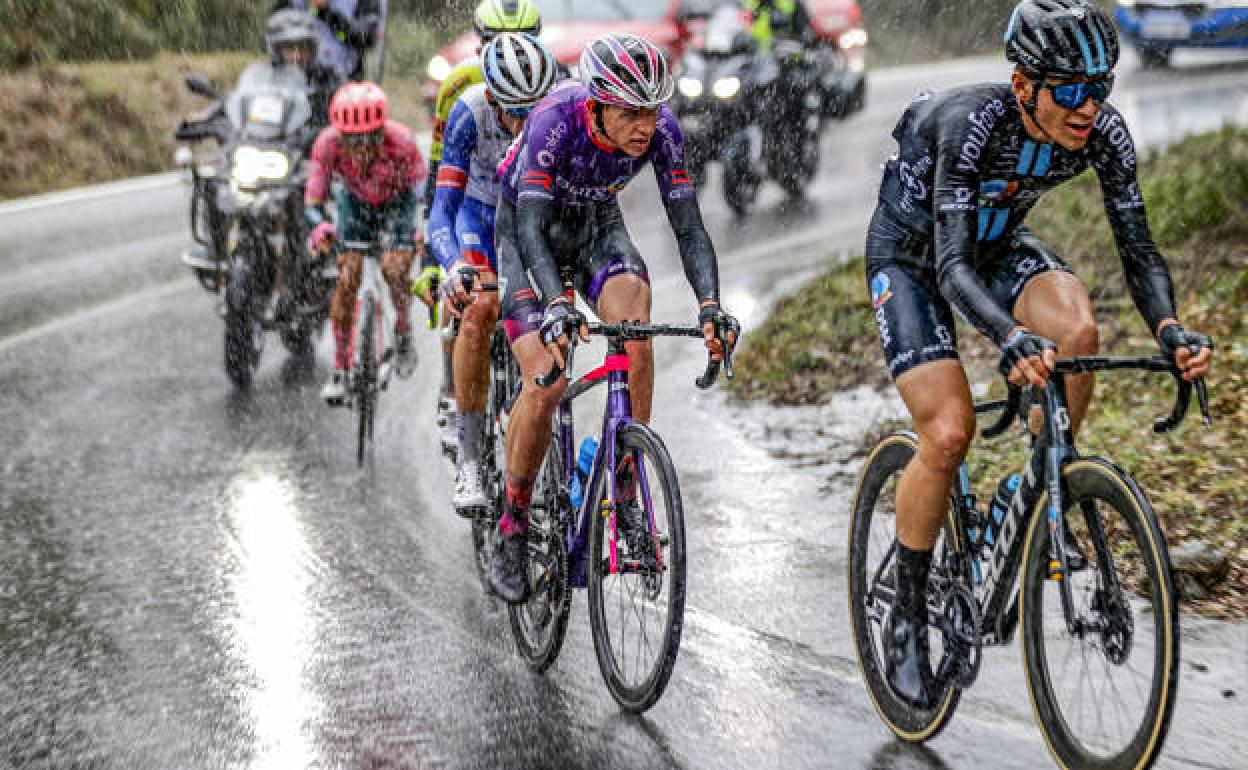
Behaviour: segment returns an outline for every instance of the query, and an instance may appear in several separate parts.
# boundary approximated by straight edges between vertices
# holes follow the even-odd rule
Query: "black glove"
[[[1032,356],[1039,356],[1046,350],[1056,350],[1056,345],[1050,340],[1022,328],[1018,328],[1010,335],[1002,346],[1002,354],[998,366],[998,370],[1003,376],[1007,376],[1012,368],[1021,361]]]
[[[556,343],[560,337],[566,335],[569,339],[577,333],[580,326],[585,323],[584,317],[571,302],[561,297],[550,302],[545,308],[540,328],[540,339],[544,346]]]
[[[727,346],[727,334],[730,330],[735,336],[739,336],[740,325],[737,319],[733,316],[724,312],[718,303],[708,303],[700,308],[698,319],[699,325],[704,327],[707,322],[714,324],[716,337],[721,338]]]
[[[1201,333],[1187,331],[1178,323],[1164,326],[1158,335],[1159,346],[1163,355],[1172,362],[1176,363],[1176,352],[1186,346],[1194,357],[1199,353],[1201,348],[1207,348],[1212,349],[1212,341],[1210,337]]]

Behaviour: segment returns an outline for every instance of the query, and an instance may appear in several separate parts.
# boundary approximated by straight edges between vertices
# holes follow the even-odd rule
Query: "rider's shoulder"
[[[384,129],[385,141],[399,146],[408,151],[413,150],[420,152],[413,132],[410,127],[403,123],[393,119],[387,119]]]
[[[910,123],[922,135],[956,139],[973,133],[985,136],[992,133],[1005,117],[1018,109],[1009,83],[983,83],[958,86],[937,92],[925,92],[916,97],[907,109],[903,124]]]
[[[319,159],[327,156],[332,153],[339,142],[341,135],[338,129],[331,125],[322,129],[318,134],[314,142],[312,152],[312,156]]]

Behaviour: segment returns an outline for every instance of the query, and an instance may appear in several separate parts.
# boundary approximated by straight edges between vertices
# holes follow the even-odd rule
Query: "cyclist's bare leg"
[[[635,274],[622,273],[613,277],[606,282],[596,304],[596,312],[605,323],[616,323],[625,320],[650,323],[651,291],[647,282]],[[625,347],[630,359],[629,380],[633,418],[642,423],[649,423],[652,403],[654,370],[653,346],[649,340],[625,343]]]
[[[335,290],[330,305],[330,316],[333,328],[335,344],[335,369],[349,369],[348,353],[355,299],[360,284],[361,276],[362,255],[357,252],[344,252],[338,256],[337,261],[339,273]]]
[[[488,394],[489,360],[490,337],[495,327],[499,313],[499,301],[497,292],[474,291],[475,301],[464,308],[459,331],[454,347],[454,393],[460,414],[483,412]],[[479,269],[479,277],[482,284],[497,284],[497,278],[493,272]]]
[[[541,343],[538,332],[529,332],[516,339],[512,345],[524,383],[519,396],[510,413],[505,442],[508,493],[509,499],[516,485],[527,485],[527,489],[519,489],[522,507],[527,507],[527,497],[550,442],[551,419],[566,389],[566,378],[560,377],[554,385],[544,388],[536,385],[535,378],[549,371],[554,359]]]
[[[1060,356],[1094,355],[1098,352],[1099,340],[1093,307],[1086,288],[1077,276],[1065,272],[1054,271],[1041,274],[1029,280],[1014,307],[1015,317],[1032,331],[1053,341]],[[1065,381],[1072,428],[1076,434],[1087,412],[1094,387],[1094,374],[1068,375]],[[1040,426],[1033,424],[1033,432]]]
[[[959,466],[964,459],[975,429],[975,418],[970,388],[960,361],[952,358],[922,364],[904,373],[897,379],[896,386],[912,418],[919,439],[917,452],[899,479],[896,495],[898,540],[908,548],[918,551],[928,551],[933,547],[948,511],[951,486]]]
[[[381,263],[382,276],[390,288],[391,296],[397,317],[396,331],[401,333],[410,331],[410,310],[411,298],[409,273],[413,259],[413,251],[409,249],[394,249],[383,253]]]
[[[452,398],[454,394],[454,339],[447,334],[440,334],[443,357],[443,381],[441,386],[443,394]],[[449,300],[441,299],[442,304],[439,315],[441,326],[441,331],[445,332],[450,326],[453,316],[449,309],[450,305]]]

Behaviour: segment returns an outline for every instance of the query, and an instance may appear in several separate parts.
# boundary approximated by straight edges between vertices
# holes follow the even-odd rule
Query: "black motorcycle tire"
[[[226,306],[224,344],[224,363],[227,376],[235,387],[241,390],[250,388],[261,351],[262,333],[256,315],[254,292],[254,275],[246,250],[239,250],[232,262],[226,296]]]
[[[776,176],[777,182],[790,199],[800,199],[817,173],[820,159],[820,143],[818,134],[810,134],[804,131],[794,132],[792,143],[785,143],[790,147],[798,147],[798,156],[794,158],[787,158],[773,166],[782,169]]]

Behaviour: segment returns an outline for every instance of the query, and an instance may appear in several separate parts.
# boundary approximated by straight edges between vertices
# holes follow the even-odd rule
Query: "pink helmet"
[[[329,112],[332,125],[343,134],[357,134],[373,132],[384,127],[387,117],[387,99],[382,89],[373,82],[350,82],[340,87],[335,93],[331,101]]]
[[[674,83],[666,58],[662,51],[644,38],[628,33],[608,33],[597,38],[586,47],[579,60],[579,77],[595,101],[630,108],[654,108],[665,102],[673,95]]]

